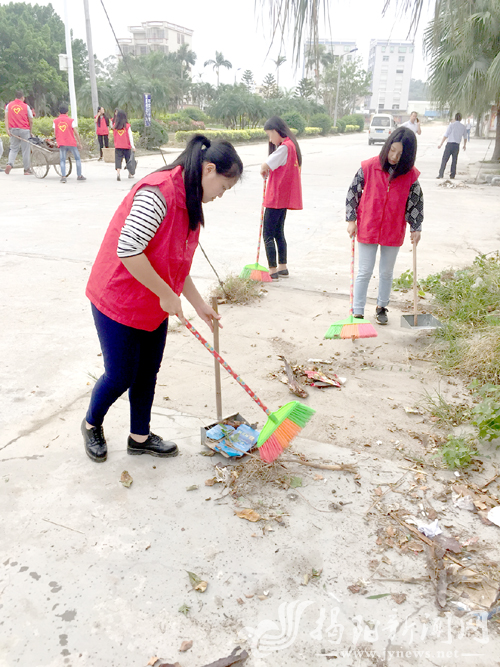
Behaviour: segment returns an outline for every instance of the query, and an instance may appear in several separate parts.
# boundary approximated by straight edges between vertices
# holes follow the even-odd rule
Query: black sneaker
[[[279,280],[279,276],[278,272],[277,272],[270,274],[270,278],[274,281],[278,281]]]
[[[288,269],[286,269],[278,271],[278,275],[281,277],[289,277],[289,273]]]
[[[107,446],[103,431],[103,427],[101,426],[87,429],[86,424],[86,420],[84,419],[81,425],[81,430],[83,435],[85,448],[87,454],[93,461],[100,462],[106,461],[107,457]]]
[[[384,307],[378,307],[377,305],[376,312],[376,320],[378,324],[385,325],[388,323],[388,319],[387,315],[388,309]]]
[[[127,453],[133,455],[140,455],[144,453],[159,457],[173,457],[178,455],[179,451],[177,446],[175,443],[167,441],[163,441],[161,437],[152,433],[150,433],[146,441],[142,443],[137,442],[129,436],[127,443]]]
[[[353,317],[359,319],[363,319],[364,317],[364,315],[362,314],[354,314]]]

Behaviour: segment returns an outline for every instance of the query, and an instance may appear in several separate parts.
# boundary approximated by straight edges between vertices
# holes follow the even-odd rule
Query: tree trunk
[[[500,104],[497,103],[496,110],[496,134],[494,152],[493,151],[492,161],[500,161]]]
[[[477,137],[481,137],[481,120],[482,116],[481,112],[478,116],[477,120],[475,136]]]

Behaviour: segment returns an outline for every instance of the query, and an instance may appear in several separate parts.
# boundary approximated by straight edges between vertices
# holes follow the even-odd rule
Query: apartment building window
[[[386,46],[383,46],[381,47],[382,53],[385,53],[386,49]]]
[[[406,53],[407,49],[408,48],[404,46],[400,46],[398,50],[400,54],[401,53]]]
[[[405,60],[405,56],[399,56],[398,58],[398,62],[404,62]]]
[[[394,53],[394,48],[392,45],[390,48],[390,52],[393,53]]]
[[[393,104],[392,107],[393,110],[399,110],[399,104]]]
[[[389,56],[383,56],[383,62],[388,62],[389,60]]]
[[[404,72],[404,70],[402,69],[397,69],[396,72],[396,74],[403,74]]]
[[[140,55],[146,55],[148,53],[148,49],[147,46],[140,46]]]

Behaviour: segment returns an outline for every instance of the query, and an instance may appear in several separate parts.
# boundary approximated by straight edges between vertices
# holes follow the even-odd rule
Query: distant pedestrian
[[[127,169],[131,159],[132,151],[135,152],[134,142],[131,127],[127,119],[126,113],[121,110],[116,110],[113,122],[113,131],[115,151],[115,167],[117,174],[117,180],[121,181],[120,172],[124,158]],[[133,178],[135,173],[135,169],[130,168],[128,177]]]
[[[357,236],[359,261],[358,272],[354,288],[353,315],[358,318],[364,317],[368,285],[373,273],[377,252],[380,247],[379,280],[376,313],[376,323],[383,325],[388,323],[387,309],[391,292],[394,267],[400,247],[404,241],[407,223],[411,230],[411,243],[417,245],[420,239],[423,219],[423,194],[418,180],[419,172],[414,166],[416,156],[417,140],[414,131],[400,126],[386,141],[379,155],[362,162],[348,191],[346,202],[347,231],[351,238]]]
[[[302,210],[301,174],[302,156],[297,140],[284,120],[277,116],[273,116],[264,124],[264,129],[269,139],[269,157],[261,166],[260,174],[265,178],[269,177],[264,204],[266,208],[263,226],[263,236],[271,280],[276,280],[289,276],[287,265],[287,245],[284,233],[284,227],[287,210]],[[278,255],[278,261],[276,261],[276,247]]]
[[[443,156],[439,173],[437,179],[443,179],[445,169],[450,156],[452,160],[449,178],[454,179],[456,175],[457,164],[460,147],[460,142],[463,137],[463,150],[466,150],[467,138],[467,130],[465,125],[461,123],[462,117],[461,113],[456,113],[454,122],[450,123],[438,147],[441,148],[444,142],[447,141]]]
[[[74,125],[75,121],[67,115],[69,108],[65,105],[61,105],[59,108],[60,115],[53,122],[57,144],[59,148],[60,154],[61,183],[66,183],[66,159],[68,151],[72,153],[75,159],[77,171],[77,181],[86,181],[86,179],[82,174],[81,160],[79,151],[82,147],[81,140],[77,129]]]
[[[467,131],[467,141],[470,142],[470,136],[472,124],[471,117],[467,118],[465,126]]]
[[[25,102],[25,98],[22,91],[16,91],[16,97],[12,102],[8,103],[5,109],[5,123],[6,133],[10,138],[10,147],[8,159],[8,163],[4,171],[8,175],[12,169],[19,151],[21,148],[24,170],[24,175],[33,175],[30,165],[31,155],[29,140],[31,136],[33,117],[32,109]]]
[[[416,135],[421,135],[421,129],[420,122],[418,118],[418,114],[416,111],[412,111],[410,117],[409,121],[406,122],[401,125],[402,127],[406,127],[412,130]]]
[[[96,132],[99,144],[100,152],[100,156],[99,161],[103,159],[103,147],[109,148],[109,124],[110,120],[106,113],[104,107],[98,107],[97,113],[95,117],[96,128]]]

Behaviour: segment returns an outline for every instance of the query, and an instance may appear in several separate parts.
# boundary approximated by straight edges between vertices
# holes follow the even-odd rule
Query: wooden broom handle
[[[417,326],[418,322],[418,312],[417,301],[418,297],[417,286],[417,245],[415,242],[413,245],[413,287],[414,309],[414,326]]]

